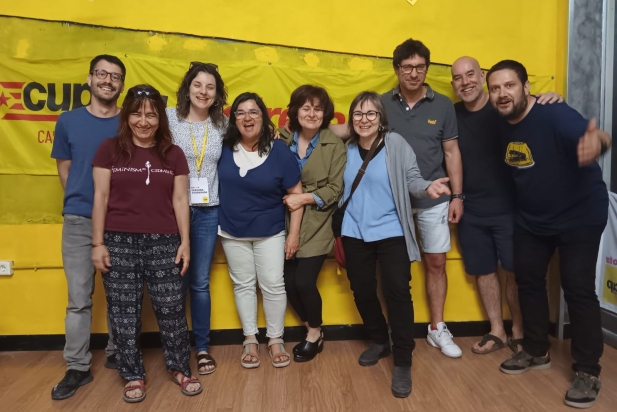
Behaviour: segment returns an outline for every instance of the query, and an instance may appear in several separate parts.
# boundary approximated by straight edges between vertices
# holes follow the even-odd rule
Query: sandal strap
[[[194,377],[189,378],[180,372],[176,372],[173,377],[177,377],[179,374],[181,377],[180,382],[178,382],[182,389],[185,390],[188,385],[192,383],[199,383],[201,386],[201,383],[198,378]]]
[[[513,339],[511,338],[509,339],[508,340],[508,346],[512,351],[513,353],[517,353],[517,346],[520,345],[522,346],[524,338],[517,339]]]
[[[246,346],[250,344],[254,344],[259,345],[259,343],[256,338],[249,338],[245,340],[244,339],[243,346]]]
[[[216,366],[216,362],[214,358],[209,354],[200,354],[198,355],[197,356],[197,362],[199,367],[204,366],[211,364],[215,366]]]
[[[137,380],[136,383],[131,384],[124,387],[124,393],[125,395],[128,391],[135,390],[141,390],[143,394],[144,391],[145,393],[145,384],[143,380]]]
[[[273,338],[275,339],[270,339],[268,343],[268,347],[270,347],[276,344],[280,344],[282,345],[284,344],[284,340],[281,338]],[[283,350],[284,352],[284,347]]]

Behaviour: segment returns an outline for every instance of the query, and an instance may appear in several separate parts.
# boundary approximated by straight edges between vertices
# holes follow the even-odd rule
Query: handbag
[[[348,197],[341,207],[338,208],[334,213],[332,217],[332,226],[334,237],[334,254],[337,264],[344,269],[346,268],[346,259],[343,246],[341,233],[342,229],[342,224],[346,208],[353,194],[357,188],[361,180],[364,175],[369,162],[373,157],[380,142],[380,135],[373,142],[366,157],[365,158],[352,184],[349,196]]]

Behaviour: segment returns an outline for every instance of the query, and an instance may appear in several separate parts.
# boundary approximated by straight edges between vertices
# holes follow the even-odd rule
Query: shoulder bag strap
[[[361,180],[364,175],[369,162],[371,161],[379,144],[381,140],[378,135],[373,142],[370,148],[368,153],[363,162],[352,184],[350,194],[346,201],[344,203],[341,209],[345,209],[351,198],[353,194],[357,188]]]

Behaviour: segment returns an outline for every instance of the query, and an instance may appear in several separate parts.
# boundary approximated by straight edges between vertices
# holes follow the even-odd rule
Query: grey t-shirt
[[[447,177],[443,166],[444,160],[442,142],[458,138],[456,114],[452,103],[449,98],[432,90],[427,84],[427,90],[426,96],[416,103],[411,110],[400,94],[398,87],[380,96],[381,97],[388,119],[390,131],[400,134],[410,144],[416,155],[419,168],[423,178],[428,181],[432,181],[438,178]],[[445,195],[437,199],[411,199],[413,208],[429,208],[449,200],[449,196]]]

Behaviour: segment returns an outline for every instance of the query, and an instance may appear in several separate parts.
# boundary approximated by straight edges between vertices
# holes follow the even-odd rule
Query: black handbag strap
[[[369,163],[372,159],[379,144],[381,140],[379,134],[374,140],[354,180],[352,184],[349,196],[344,203],[341,208],[344,210],[347,206],[353,194],[357,188],[361,180],[365,173],[367,167]]]

